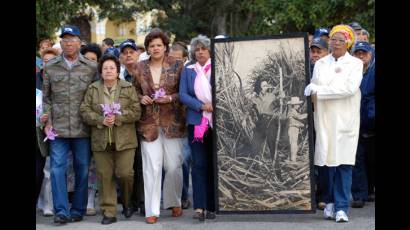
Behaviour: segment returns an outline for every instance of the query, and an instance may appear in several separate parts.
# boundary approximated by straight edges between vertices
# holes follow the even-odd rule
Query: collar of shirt
[[[338,58],[337,61],[336,60],[331,53],[329,56],[331,57],[329,59],[331,63],[332,63],[339,61],[337,62],[342,61],[346,58],[345,57],[349,54],[347,51],[346,53]]]
[[[77,57],[74,61],[70,61],[67,59],[66,58],[64,54],[63,53],[63,57],[69,68],[71,68],[74,63],[78,61],[78,55]]]
[[[117,85],[118,84],[114,84],[111,88],[111,90],[108,90],[108,87],[104,85],[104,103],[107,104],[111,104],[113,102],[116,89]]]
[[[123,75],[124,75],[124,79],[129,82],[133,81],[132,80],[132,77],[129,73],[127,69],[125,69]]]

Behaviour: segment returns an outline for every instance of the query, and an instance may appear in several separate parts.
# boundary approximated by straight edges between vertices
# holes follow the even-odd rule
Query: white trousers
[[[43,170],[44,174],[44,176],[38,202],[38,207],[44,211],[49,211],[53,212],[53,204],[51,187],[50,172],[50,157],[48,156],[47,155],[45,165]]]
[[[182,148],[183,150],[182,138],[166,138],[161,128],[159,131],[159,136],[155,141],[149,142],[141,141],[141,147],[143,171],[146,217],[154,216],[159,217],[160,213],[161,186],[162,174],[162,169],[164,164],[165,174],[163,189],[163,203],[165,209],[172,207],[181,207],[181,200],[183,180],[182,168],[183,158]]]

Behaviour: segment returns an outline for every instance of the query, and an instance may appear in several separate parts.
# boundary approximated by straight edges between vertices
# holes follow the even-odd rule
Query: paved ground
[[[221,230],[235,230],[239,229],[262,230],[316,230],[320,229],[333,230],[345,229],[354,230],[360,230],[375,229],[375,207],[374,203],[367,203],[363,209],[350,209],[349,219],[349,223],[336,223],[330,220],[325,220],[322,216],[323,212],[319,210],[314,214],[262,214],[256,215],[254,214],[218,215],[216,220],[210,220],[200,224],[198,220],[192,219],[193,209],[184,210],[183,216],[178,218],[172,218],[170,210],[161,210],[161,216],[158,223],[153,225],[146,224],[143,217],[136,214],[129,219],[125,219],[118,211],[118,222],[110,225],[100,225],[101,217],[99,213],[95,216],[87,216],[82,222],[72,223],[56,227],[53,221],[53,217],[43,217],[39,211],[36,217],[36,229],[39,230],[101,230],[155,230],[159,229],[164,230],[200,230],[204,229]],[[120,205],[118,210],[121,210]]]

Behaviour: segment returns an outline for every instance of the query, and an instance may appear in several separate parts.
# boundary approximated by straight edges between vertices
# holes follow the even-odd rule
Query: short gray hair
[[[191,40],[190,45],[190,54],[191,60],[196,61],[195,52],[195,50],[198,44],[202,44],[211,54],[211,47],[210,49],[211,42],[209,38],[207,36],[203,35],[199,34],[201,35],[199,35]]]
[[[368,31],[364,29],[361,30],[362,34],[364,34],[368,36],[369,39],[370,37],[370,35]]]

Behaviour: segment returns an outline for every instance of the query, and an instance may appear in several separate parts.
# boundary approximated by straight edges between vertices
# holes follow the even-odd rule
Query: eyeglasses
[[[63,43],[66,43],[79,42],[80,40],[76,38],[72,38],[68,39],[69,38],[65,38],[61,40]]]
[[[334,43],[335,42],[337,41],[341,43],[345,43],[346,41],[342,39],[331,38],[330,41]]]

